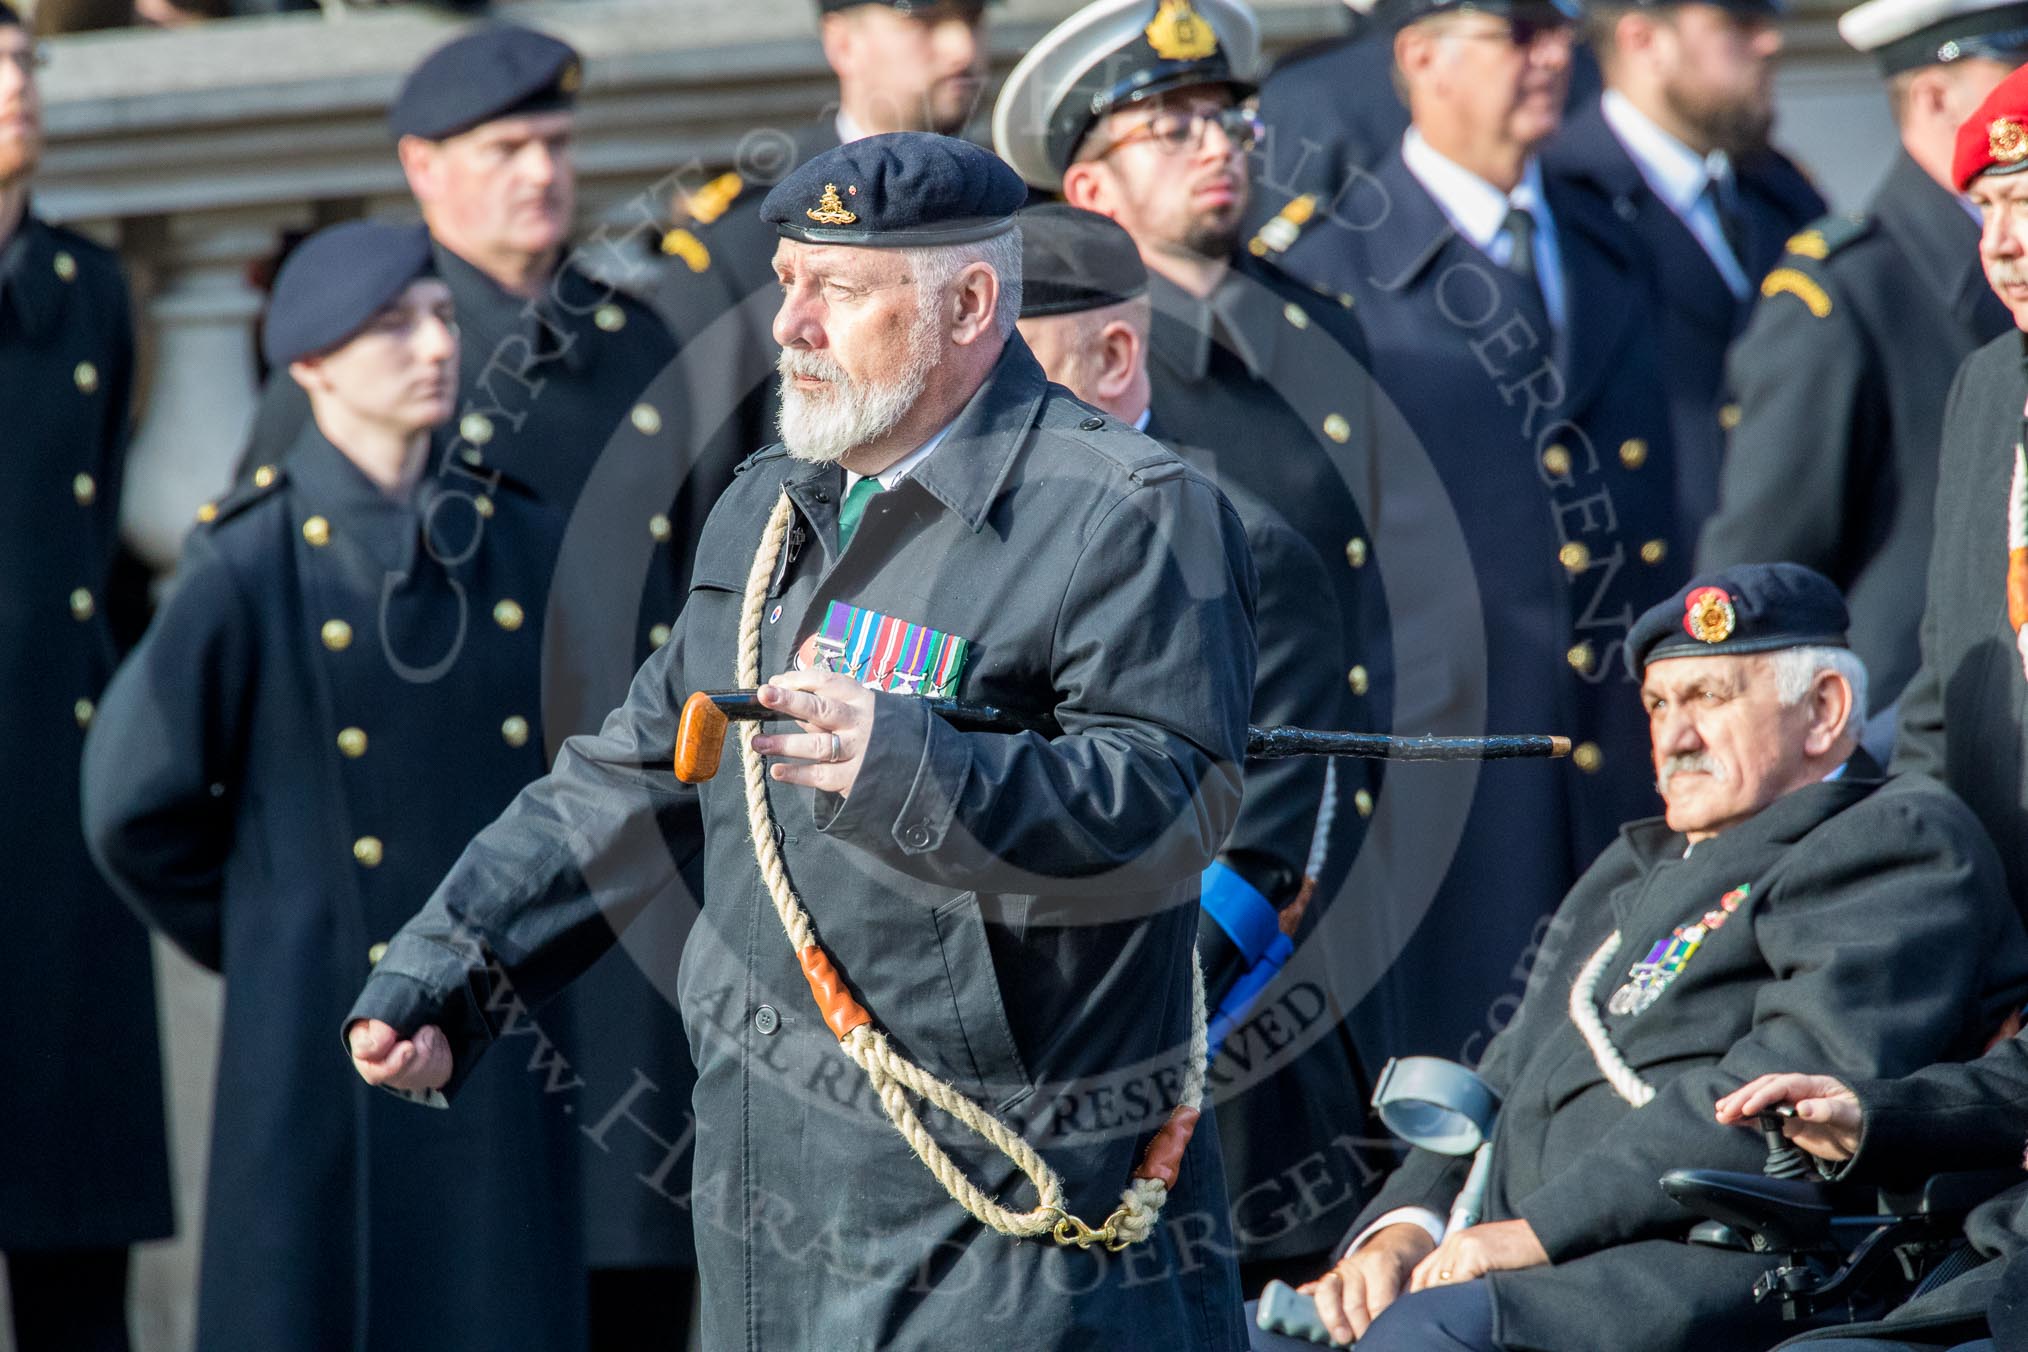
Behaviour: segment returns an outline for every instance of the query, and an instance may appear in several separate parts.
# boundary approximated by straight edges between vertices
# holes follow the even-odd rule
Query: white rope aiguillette
[[[1588,1046],[1599,1069],[1616,1093],[1637,1110],[1653,1100],[1655,1089],[1627,1063],[1611,1039],[1597,1010],[1595,993],[1603,975],[1621,948],[1623,935],[1615,929],[1584,966],[1571,987],[1568,1009],[1570,1017]]]
[[[849,992],[817,938],[810,917],[795,894],[780,853],[766,791],[766,766],[752,745],[760,724],[743,720],[739,735],[749,829],[761,875],[780,921],[841,1049],[866,1075],[889,1119],[952,1199],[987,1227],[1018,1240],[1051,1235],[1057,1243],[1087,1248],[1100,1243],[1113,1252],[1149,1238],[1180,1166],[1181,1151],[1200,1110],[1208,1061],[1207,1018],[1202,972],[1192,952],[1192,1033],[1181,1098],[1105,1225],[1094,1228],[1067,1211],[1062,1179],[1021,1136],[967,1096],[900,1054]],[[922,1123],[910,1096],[929,1102],[994,1146],[1026,1176],[1036,1189],[1037,1206],[1023,1212],[1006,1206],[977,1186],[948,1155]],[[793,509],[785,492],[769,517],[747,581],[739,630],[736,681],[750,689],[760,683],[761,621],[767,592],[792,521]]]

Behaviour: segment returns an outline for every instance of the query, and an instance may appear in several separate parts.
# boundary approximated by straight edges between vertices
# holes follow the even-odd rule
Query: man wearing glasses
[[[0,738],[34,775],[0,819],[8,876],[0,901],[0,951],[8,955],[0,1007],[17,1033],[0,1053],[7,1107],[0,1109],[0,1240],[10,1289],[15,1346],[23,1352],[125,1352],[128,1246],[173,1233],[151,957],[146,933],[95,873],[80,829],[78,764],[86,729],[116,656],[105,587],[115,550],[134,361],[127,289],[113,254],[32,214],[29,197],[43,142],[35,40],[5,0],[0,0],[0,393],[8,491],[0,495],[0,571],[8,592],[0,607]]]
[[[1413,123],[1389,157],[1303,224],[1265,242],[1298,279],[1352,298],[1370,345],[1374,375],[1413,429],[1441,489],[1387,492],[1374,526],[1381,534],[1452,514],[1462,527],[1477,592],[1395,619],[1397,652],[1417,630],[1442,636],[1399,687],[1414,691],[1420,715],[1502,728],[1543,727],[1573,737],[1569,760],[1491,767],[1465,788],[1472,805],[1442,886],[1386,975],[1381,1013],[1390,1049],[1475,1061],[1519,993],[1543,919],[1624,822],[1652,813],[1655,797],[1637,701],[1629,700],[1623,654],[1632,618],[1670,593],[1686,575],[1689,537],[1680,520],[1652,281],[1626,226],[1605,202],[1543,173],[1535,152],[1560,124],[1573,47],[1570,15],[1542,0],[1421,0],[1395,36],[1394,55]]]
[[[1322,563],[1329,590],[1319,597],[1311,568],[1296,577],[1270,576],[1277,563],[1259,558],[1264,596],[1300,590],[1303,607],[1335,605],[1338,624],[1320,623],[1304,635],[1305,688],[1317,693],[1300,717],[1319,727],[1370,729],[1387,705],[1384,608],[1360,502],[1372,472],[1376,393],[1361,362],[1365,344],[1351,311],[1236,246],[1250,190],[1248,154],[1260,132],[1249,98],[1260,45],[1255,14],[1242,0],[1101,0],[1076,12],[1039,41],[1005,84],[994,113],[995,148],[1031,185],[1124,226],[1147,268],[1149,406],[1142,425],[1254,511],[1273,516],[1248,531],[1293,529]],[[1342,1000],[1293,995],[1327,1031],[1220,1110],[1242,1260],[1251,1265],[1303,1264],[1329,1247],[1338,1216],[1359,1204],[1360,1162],[1329,1144],[1360,1118],[1364,1076],[1338,1021]],[[1205,880],[1207,916],[1199,940],[1209,974],[1250,966],[1259,935],[1308,938],[1357,851],[1378,784],[1364,763],[1337,764],[1320,841],[1311,839],[1326,770],[1306,769],[1308,813],[1234,844]],[[1233,1069],[1259,1058],[1243,1009],[1226,1046]],[[1314,1150],[1331,1180],[1306,1186],[1278,1174]],[[1256,1010],[1305,984],[1292,972],[1267,989]],[[1249,806],[1286,790],[1265,790],[1249,775]]]

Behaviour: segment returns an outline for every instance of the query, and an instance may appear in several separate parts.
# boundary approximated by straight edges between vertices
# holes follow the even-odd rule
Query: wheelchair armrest
[[[2001,1193],[2023,1182],[2022,1171],[2015,1169],[1988,1170],[1942,1173],[1931,1176],[1915,1189],[1904,1191],[1884,1188],[1880,1190],[1879,1210],[1884,1214],[1921,1217],[1937,1228],[1957,1229],[1972,1210]]]
[[[1835,1216],[1874,1209],[1875,1199],[1871,1188],[1856,1193],[1847,1185],[1775,1179],[1760,1174],[1713,1170],[1681,1169],[1669,1171],[1659,1182],[1665,1192],[1693,1213],[1722,1223],[1748,1240],[1755,1249],[1796,1253],[1835,1246],[1831,1223]],[[1855,1207],[1855,1198],[1864,1203]]]

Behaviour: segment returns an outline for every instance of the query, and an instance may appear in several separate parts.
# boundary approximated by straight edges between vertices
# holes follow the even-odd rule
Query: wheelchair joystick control
[[[1768,1112],[1760,1115],[1757,1120],[1768,1153],[1762,1170],[1767,1177],[1788,1180],[1807,1180],[1815,1177],[1815,1172],[1807,1155],[1787,1140],[1782,1126],[1786,1114]]]

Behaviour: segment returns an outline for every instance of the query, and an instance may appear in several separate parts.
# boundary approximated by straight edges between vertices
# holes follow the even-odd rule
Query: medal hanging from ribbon
[[[2023,663],[2024,675],[2028,675],[2028,448],[2028,409],[2024,409],[2024,435],[2015,445],[2008,505],[2008,534],[2007,605],[2009,621],[2015,633],[2017,651]]]
[[[1655,943],[1644,959],[1629,969],[1627,982],[1615,991],[1608,1003],[1608,1011],[1617,1016],[1636,1016],[1646,1011],[1672,985],[1711,933],[1716,933],[1751,895],[1751,884],[1744,884],[1726,893],[1715,908],[1706,912],[1697,920],[1674,929],[1669,937]]]
[[[835,600],[828,603],[822,626],[804,645],[797,664],[804,669],[837,672],[883,692],[942,698],[953,697],[969,650],[969,640]]]

